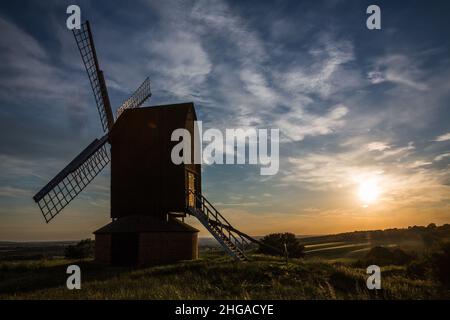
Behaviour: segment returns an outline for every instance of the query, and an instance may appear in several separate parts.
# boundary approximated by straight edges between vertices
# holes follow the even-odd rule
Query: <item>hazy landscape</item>
[[[0,242],[0,299],[7,299],[434,299],[450,299],[448,276],[449,251],[446,245],[450,239],[450,225],[437,226],[431,224],[426,227],[412,227],[400,229],[355,232],[303,238],[298,239],[305,246],[305,257],[301,259],[289,259],[286,264],[285,258],[260,254],[256,247],[250,248],[250,262],[237,263],[230,259],[212,239],[203,238],[200,242],[200,259],[193,261],[184,261],[172,264],[137,268],[105,267],[96,264],[91,257],[83,260],[64,258],[65,249],[75,241],[27,243]],[[366,267],[371,264],[379,264],[382,271],[382,290],[368,290],[366,286]],[[66,269],[69,264],[78,264],[82,271],[82,289],[70,291],[65,286],[67,277]]]

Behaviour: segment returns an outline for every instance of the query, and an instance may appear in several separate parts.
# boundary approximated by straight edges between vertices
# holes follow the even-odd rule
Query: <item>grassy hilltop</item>
[[[437,243],[450,239],[449,225],[440,227],[419,227],[347,234],[301,239],[306,249],[306,257],[302,259],[289,259],[288,264],[281,258],[258,254],[254,251],[250,255],[251,261],[244,263],[236,263],[226,256],[218,247],[210,246],[201,248],[200,259],[196,261],[187,261],[166,265],[136,268],[103,267],[94,263],[92,259],[81,261],[47,256],[30,260],[0,259],[0,299],[431,299],[450,299],[449,285],[436,276],[433,270],[436,264],[442,269],[446,280],[449,253],[438,248]],[[366,289],[366,267],[375,262],[380,265],[382,273],[382,289],[377,291]],[[82,289],[70,291],[65,286],[67,276],[66,269],[69,264],[78,264],[82,271]]]
[[[405,276],[405,268],[400,266],[390,266],[383,268],[382,289],[376,292],[366,289],[366,269],[352,267],[339,263],[330,263],[318,260],[304,261],[293,260],[286,264],[282,259],[253,255],[250,263],[236,263],[218,253],[210,254],[197,261],[182,262],[170,265],[150,267],[141,269],[109,268],[105,269],[97,266],[91,261],[84,262],[61,260],[9,263],[0,267],[0,299],[7,299],[375,299],[411,299],[450,298],[450,293],[433,281],[412,278]],[[78,263],[82,271],[82,290],[69,291],[65,286],[67,264]]]

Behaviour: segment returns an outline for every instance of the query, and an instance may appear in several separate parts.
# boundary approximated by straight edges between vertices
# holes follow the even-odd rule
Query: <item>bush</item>
[[[261,253],[273,255],[285,255],[285,245],[286,245],[288,256],[292,258],[299,258],[304,256],[304,247],[299,241],[294,234],[290,233],[277,233],[273,234],[270,234],[262,238],[261,241],[263,245],[260,244],[259,248],[259,252]],[[278,250],[274,250],[274,248]]]
[[[81,259],[93,256],[94,252],[94,243],[95,242],[90,239],[85,239],[87,240],[82,240],[75,245],[69,245],[65,250],[65,257],[68,259]]]

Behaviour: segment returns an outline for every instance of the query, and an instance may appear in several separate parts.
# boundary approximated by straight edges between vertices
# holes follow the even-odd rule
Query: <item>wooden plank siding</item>
[[[193,103],[178,104],[131,109],[124,111],[115,124],[110,135],[111,151],[111,218],[119,218],[129,215],[149,215],[165,219],[168,212],[185,212],[187,184],[186,177],[187,168],[196,175],[197,191],[201,192],[201,164],[188,164],[174,165],[171,159],[171,150],[178,142],[171,142],[171,133],[178,128],[186,128],[191,134],[192,158],[194,154],[194,123],[197,119]]]

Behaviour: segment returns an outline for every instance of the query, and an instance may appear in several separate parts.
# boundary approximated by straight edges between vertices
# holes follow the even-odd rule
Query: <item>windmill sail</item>
[[[33,198],[38,204],[47,223],[55,216],[77,196],[98,174],[108,163],[110,160],[106,145],[108,137],[107,135],[100,139],[96,139],[89,145],[53,179],[36,194]]]
[[[130,108],[136,108],[138,107],[150,97],[151,97],[151,93],[150,82],[149,78],[147,77],[144,81],[128,100],[127,100],[123,103],[121,107],[119,107],[116,113],[116,119],[120,116],[123,111]]]
[[[114,122],[113,114],[111,108],[103,73],[100,69],[98,62],[90,26],[88,20],[82,24],[80,29],[73,29],[74,36],[89,78],[94,95],[104,132],[108,132],[111,128]]]

